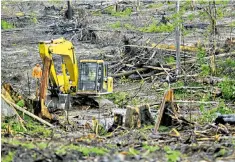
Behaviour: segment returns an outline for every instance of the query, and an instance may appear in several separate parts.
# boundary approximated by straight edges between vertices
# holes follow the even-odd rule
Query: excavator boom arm
[[[46,41],[40,42],[39,47],[40,56],[43,61],[45,57],[49,57],[52,61],[50,69],[50,79],[54,87],[64,86],[66,92],[68,89],[70,87],[65,85],[68,84],[71,86],[76,87],[76,91],[77,90],[78,80],[78,69],[76,57],[74,52],[74,48],[71,42],[61,38],[62,39],[57,39],[50,41]],[[62,68],[63,76],[59,77],[56,72],[55,66],[53,60],[53,55],[60,55],[62,58]]]

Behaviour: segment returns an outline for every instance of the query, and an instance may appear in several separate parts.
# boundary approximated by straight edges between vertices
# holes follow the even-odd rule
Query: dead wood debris
[[[127,106],[125,121],[125,127],[132,128],[139,128],[144,126],[145,125],[153,125],[154,123],[154,121],[152,115],[151,116],[149,105],[143,105],[141,106],[133,107]]]

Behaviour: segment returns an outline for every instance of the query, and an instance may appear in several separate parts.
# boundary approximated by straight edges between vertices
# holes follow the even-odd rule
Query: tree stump
[[[116,128],[117,130],[118,126],[122,126],[123,124],[123,115],[121,114],[114,114],[114,123],[112,125],[108,130],[108,132],[113,132]]]
[[[141,105],[143,106],[135,107],[127,107],[126,114],[125,123],[125,127],[132,128],[139,128],[145,125],[152,125],[154,124],[154,120],[150,112],[150,110],[149,105]]]
[[[183,125],[181,124],[188,125],[193,123],[189,122],[181,116],[180,116],[178,112],[179,108],[178,108],[177,104],[174,103],[173,96],[173,90],[171,89],[167,91],[166,91],[163,98],[160,108],[159,112],[155,126],[154,132],[155,134],[157,133],[160,126],[160,125],[167,126],[173,126],[178,124]]]

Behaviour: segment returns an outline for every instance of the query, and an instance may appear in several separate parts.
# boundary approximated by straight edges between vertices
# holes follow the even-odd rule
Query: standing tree
[[[217,27],[217,21],[224,16],[222,10],[226,5],[228,2],[226,1],[218,1],[212,0],[214,1],[202,1],[199,3],[204,4],[209,4],[201,9],[203,9],[200,15],[208,20],[209,20],[210,24],[208,29],[209,31],[209,36],[208,34],[209,40],[209,53],[211,57],[210,63],[210,67],[212,75],[215,75],[216,73],[216,65],[215,58],[216,48],[217,43],[216,40],[216,36],[220,34],[219,33]]]
[[[70,0],[66,2],[68,3],[67,4],[68,8],[66,12],[66,18],[68,19],[72,19],[73,15],[73,10],[72,9]]]

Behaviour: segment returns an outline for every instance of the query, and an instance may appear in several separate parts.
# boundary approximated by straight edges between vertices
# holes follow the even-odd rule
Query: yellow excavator
[[[49,41],[43,41],[39,42],[39,50],[40,56],[43,61],[43,69],[41,81],[40,86],[39,105],[36,114],[44,118],[51,119],[53,118],[49,112],[49,108],[54,109],[59,108],[64,109],[69,107],[71,98],[76,102],[82,105],[93,105],[97,106],[97,103],[94,98],[98,97],[101,95],[108,94],[113,92],[113,78],[108,76],[108,64],[102,60],[77,60],[74,51],[74,47],[72,43],[64,38],[60,38]],[[58,68],[60,64],[61,68]]]

